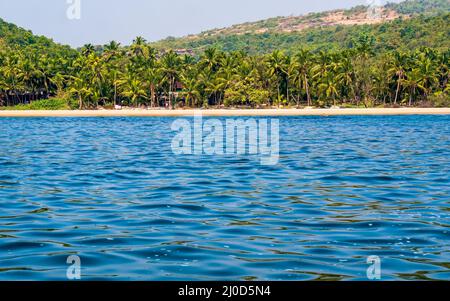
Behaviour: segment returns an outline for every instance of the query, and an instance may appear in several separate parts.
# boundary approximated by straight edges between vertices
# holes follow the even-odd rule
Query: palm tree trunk
[[[287,78],[286,83],[286,95],[287,99],[286,100],[289,105],[290,100],[289,89],[289,81]]]
[[[17,99],[17,102],[20,103],[21,101],[21,99],[19,93],[18,94],[17,90],[15,90],[15,94]]]
[[[277,83],[277,95],[278,93],[277,104],[278,108],[280,108],[280,85],[278,81]]]
[[[153,83],[152,83],[150,88],[151,92],[151,107],[155,107],[155,87]]]
[[[178,108],[177,107],[177,96],[178,95],[174,94],[174,109]]]
[[[399,78],[397,82],[397,86],[394,102],[394,104],[397,104],[399,93],[400,87],[400,83],[402,79],[402,76],[399,76]]]
[[[415,89],[416,88],[412,87],[411,88],[409,99],[409,105],[411,108],[412,104],[412,100],[414,92],[415,94]]]
[[[116,106],[117,102],[117,85],[116,78],[116,74],[114,74],[114,107]]]
[[[306,74],[304,75],[305,81],[305,87],[307,96],[307,100],[308,106],[311,106],[312,105],[311,100],[309,88],[308,78],[307,78]]]
[[[172,87],[172,79],[170,79],[169,82],[169,91],[168,95],[169,105],[169,109],[172,110],[172,101],[171,97]]]

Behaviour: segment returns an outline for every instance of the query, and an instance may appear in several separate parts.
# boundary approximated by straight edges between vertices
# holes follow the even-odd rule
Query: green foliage
[[[76,52],[68,46],[58,45],[60,44],[55,43],[50,39],[43,36],[35,36],[32,32],[19,27],[13,24],[6,22],[0,18],[0,42],[1,40],[0,46],[6,47],[17,48],[23,49],[25,47],[29,47],[29,49],[47,49],[49,48],[55,51],[70,53],[73,55]]]
[[[375,52],[397,49],[414,49],[420,47],[432,47],[443,50],[450,48],[450,13],[444,13],[436,16],[427,16],[423,15],[408,19],[399,19],[391,22],[373,25],[335,26],[313,28],[300,32],[291,33],[269,32],[261,34],[256,33],[238,34],[220,34],[198,38],[184,38],[161,41],[151,44],[158,49],[190,49],[199,54],[207,47],[215,47],[224,51],[237,51],[242,50],[252,54],[259,54],[270,53],[278,49],[282,49],[291,54],[298,48],[308,48],[316,51],[325,50],[333,51],[352,47],[353,40],[363,34],[375,37],[376,43]]]
[[[71,109],[70,105],[68,100],[63,99],[51,98],[52,99],[38,100],[33,102],[29,104],[21,104],[14,106],[7,107],[3,107],[2,109],[13,110],[67,110]]]
[[[430,96],[428,100],[434,107],[446,107],[446,108],[450,107],[450,94],[446,93],[438,93],[438,94]]]
[[[401,14],[414,15],[412,14],[434,13],[446,11],[446,12],[450,12],[450,1],[446,0],[408,0],[398,3],[389,3],[386,7],[394,10]]]
[[[252,89],[249,91],[249,95],[248,98],[250,103],[254,105],[258,105],[262,104],[267,103],[270,98],[270,94],[269,91],[261,89]]]
[[[160,51],[138,36],[130,46],[123,47],[115,41],[103,46],[86,45],[78,50],[56,44],[47,38],[33,36],[30,32],[0,21],[0,105],[17,109],[95,109],[99,107],[112,108],[116,105],[175,108],[179,106],[190,107],[231,106],[267,107],[282,106],[342,106],[349,107],[430,105],[435,106],[447,106],[450,87],[449,12],[436,15],[425,14],[381,24],[356,26],[335,26],[309,29],[300,33],[277,33],[269,31],[261,34],[229,35],[206,35],[201,39],[170,39],[164,42],[176,49],[181,48],[197,50],[195,55],[182,55],[171,49]],[[247,25],[256,28],[260,25],[276,28],[279,17]],[[325,17],[327,12],[306,17],[313,22]],[[354,13],[363,12],[363,7],[356,7]]]

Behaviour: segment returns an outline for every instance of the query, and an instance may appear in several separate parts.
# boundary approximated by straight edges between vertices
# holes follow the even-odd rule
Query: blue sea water
[[[450,280],[450,116],[372,116],[368,117],[280,117],[280,160],[276,166],[263,166],[255,156],[247,155],[210,156],[174,155],[171,149],[173,118],[0,118],[0,280],[65,280],[68,255],[79,255],[83,280],[366,280],[367,258],[374,255],[381,259],[382,280]]]

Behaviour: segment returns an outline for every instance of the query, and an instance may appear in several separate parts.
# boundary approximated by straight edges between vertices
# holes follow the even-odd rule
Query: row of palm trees
[[[130,47],[122,47],[118,42],[112,42],[99,49],[87,44],[79,51],[45,49],[34,47],[0,50],[0,104],[7,105],[33,101],[38,98],[58,95],[72,100],[79,109],[118,105],[174,108],[178,107],[239,106],[264,107],[281,106],[324,106],[351,105],[356,106],[395,105],[417,105],[429,102],[438,97],[449,98],[450,51],[442,52],[427,48],[406,52],[395,51],[382,53],[373,53],[373,39],[363,35],[354,43],[354,48],[331,52],[315,52],[303,49],[291,55],[276,50],[271,54],[251,56],[241,51],[226,53],[213,48],[206,49],[201,56],[181,55],[174,51],[158,52],[141,37],[136,38]]]

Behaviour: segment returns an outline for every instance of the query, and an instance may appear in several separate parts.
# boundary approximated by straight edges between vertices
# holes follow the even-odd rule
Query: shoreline
[[[236,117],[240,116],[247,117],[270,116],[275,117],[280,116],[364,116],[387,115],[450,115],[450,108],[379,108],[357,109],[350,109],[211,109],[197,110],[191,109],[187,110],[179,109],[175,110],[147,109],[102,110],[21,110],[0,110],[0,118],[5,117],[186,117],[193,116],[199,112],[206,117]]]

